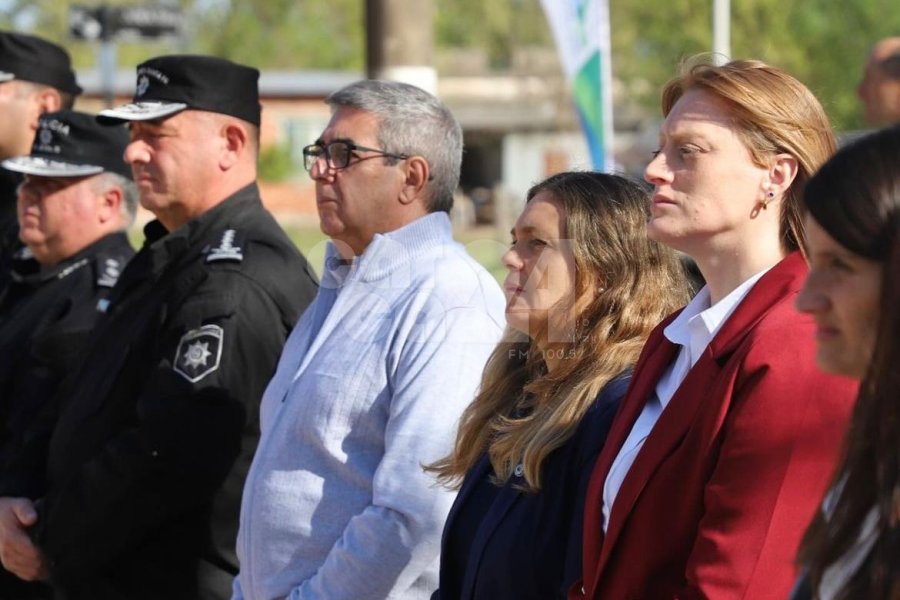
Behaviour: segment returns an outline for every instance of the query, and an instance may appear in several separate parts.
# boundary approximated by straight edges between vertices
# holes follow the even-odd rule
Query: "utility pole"
[[[106,108],[110,108],[114,105],[115,95],[115,79],[117,67],[117,47],[113,25],[113,12],[110,6],[102,5],[96,9],[102,29],[100,40],[98,60],[100,70],[101,84],[104,94],[104,100]]]
[[[180,39],[184,18],[179,7],[161,4],[120,6],[116,5],[103,4],[96,6],[70,5],[68,11],[69,29],[71,34],[75,39],[99,42],[98,60],[102,87],[106,106],[111,107],[114,103],[117,50],[116,40],[126,35],[131,39],[157,39],[169,37]]]
[[[435,13],[433,0],[365,0],[366,56],[367,77],[371,79],[387,79],[410,83],[432,93],[436,93],[437,75],[433,65],[434,45],[433,28]]]
[[[714,61],[716,65],[721,65],[730,60],[731,53],[730,30],[730,0],[713,0],[713,45]]]

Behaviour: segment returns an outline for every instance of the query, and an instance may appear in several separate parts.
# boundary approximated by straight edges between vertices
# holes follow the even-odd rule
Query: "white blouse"
[[[642,447],[662,413],[689,372],[720,328],[756,283],[769,269],[753,275],[714,305],[710,306],[710,291],[705,285],[684,309],[664,330],[665,337],[673,343],[682,346],[676,358],[659,380],[654,393],[647,401],[627,438],[613,462],[604,484],[602,513],[604,533],[607,528],[612,507],[619,490]]]
[[[874,506],[867,514],[862,524],[857,538],[854,543],[842,557],[827,567],[822,576],[817,597],[821,600],[833,600],[846,585],[866,560],[878,537],[878,511]],[[830,492],[826,495],[822,508],[827,520],[833,512],[840,492],[844,484],[843,480]]]

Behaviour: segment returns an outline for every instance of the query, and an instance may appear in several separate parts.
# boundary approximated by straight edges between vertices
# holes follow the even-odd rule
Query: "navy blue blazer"
[[[796,581],[793,589],[789,598],[789,600],[812,600],[812,594],[808,577],[806,572],[802,572]]]
[[[596,457],[603,445],[619,403],[631,379],[628,371],[616,377],[604,387],[570,439],[548,457],[543,467],[542,490],[536,494],[522,492],[513,487],[521,477],[514,477],[490,496],[488,502],[471,502],[471,498],[485,498],[484,494],[473,494],[493,473],[488,456],[484,454],[466,476],[444,526],[439,588],[432,596],[432,600],[533,600],[565,599],[568,587],[581,576],[582,527],[585,495]],[[455,548],[457,561],[449,561],[448,533],[464,519],[477,529],[471,548]],[[452,573],[449,565],[454,563],[467,565],[463,573]]]

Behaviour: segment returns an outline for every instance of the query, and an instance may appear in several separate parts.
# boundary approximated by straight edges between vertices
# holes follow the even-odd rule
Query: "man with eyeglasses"
[[[321,228],[330,238],[319,294],[288,339],[276,373],[262,398],[262,438],[244,488],[238,544],[241,572],[234,585],[234,599],[263,600],[274,598],[345,600],[428,598],[436,586],[441,527],[454,497],[425,474],[421,467],[449,453],[461,412],[474,396],[484,364],[503,331],[504,298],[495,280],[452,239],[449,212],[458,180],[462,149],[461,129],[452,114],[434,96],[407,84],[363,80],[335,92],[327,100],[333,116],[318,140],[303,150],[307,169],[314,180]]]

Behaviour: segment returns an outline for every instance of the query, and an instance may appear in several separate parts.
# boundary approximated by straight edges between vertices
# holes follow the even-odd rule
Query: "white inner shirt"
[[[665,337],[673,343],[681,346],[676,358],[664,373],[657,384],[655,391],[647,401],[627,438],[613,462],[604,484],[602,513],[604,533],[606,532],[614,502],[620,488],[643,445],[665,408],[689,372],[723,324],[749,292],[753,286],[769,269],[753,275],[714,305],[710,306],[710,291],[705,285],[676,318],[664,330]]]

